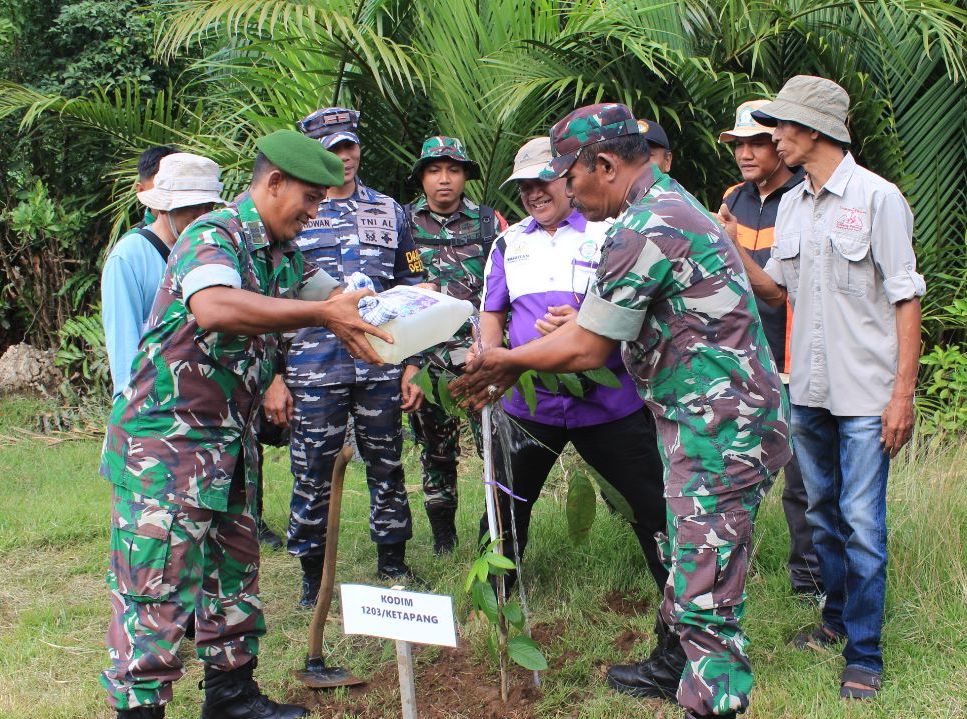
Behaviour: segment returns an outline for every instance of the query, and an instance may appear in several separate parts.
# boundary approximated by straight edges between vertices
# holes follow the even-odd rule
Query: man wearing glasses
[[[511,460],[514,501],[514,514],[520,554],[524,552],[532,509],[552,467],[567,443],[572,442],[583,459],[626,499],[634,514],[634,529],[659,592],[669,575],[659,559],[655,534],[664,528],[665,516],[661,461],[658,454],[655,424],[623,366],[617,347],[605,362],[621,383],[614,388],[593,383],[580,374],[569,386],[549,387],[536,383],[537,408],[532,413],[517,388],[502,404],[511,419],[515,438]],[[570,206],[563,177],[546,181],[537,178],[552,159],[549,137],[538,137],[527,142],[516,155],[514,171],[504,184],[517,181],[521,203],[529,215],[506,230],[495,242],[487,262],[481,316],[481,340],[485,349],[502,346],[506,329],[511,348],[549,334],[576,315],[596,271],[608,223],[590,222]],[[499,506],[503,527],[511,527],[510,497],[501,492]],[[481,532],[486,531],[486,516],[481,521]]]

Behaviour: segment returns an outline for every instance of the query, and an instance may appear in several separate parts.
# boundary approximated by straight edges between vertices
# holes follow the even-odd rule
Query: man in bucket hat
[[[827,595],[819,625],[793,639],[799,648],[826,648],[845,639],[841,694],[842,698],[873,698],[880,688],[883,663],[880,641],[884,607],[887,563],[886,490],[890,460],[911,437],[914,416],[913,399],[920,351],[920,300],[926,290],[912,247],[913,216],[898,187],[858,165],[846,148],[850,139],[846,124],[849,98],[844,88],[825,78],[798,75],[787,82],[774,100],[751,113],[758,122],[773,128],[777,152],[787,165],[802,165],[806,180],[782,197],[776,222],[776,242],[764,271],[746,256],[745,263],[755,293],[776,307],[789,300],[793,306],[790,387],[793,435],[809,501],[807,513]]]
[[[130,377],[130,367],[164,271],[170,249],[176,238],[167,221],[159,222],[153,211],[159,209],[146,205],[145,221],[123,236],[114,246],[106,259],[102,272],[102,319],[105,335],[105,341],[115,397],[123,391]],[[170,166],[162,176],[162,182],[167,185],[185,181],[185,189],[166,190],[161,196],[154,192],[154,182],[162,161],[169,155],[197,158],[167,146],[158,146],[144,151],[139,159],[139,174],[136,186],[139,200],[168,203],[175,197],[177,221],[174,228],[179,230],[221,201],[217,191],[210,194],[206,202],[193,206],[187,200],[194,185],[196,190],[203,184],[218,183],[220,170],[215,163],[203,167],[183,162]]]
[[[342,183],[342,163],[317,143],[296,132],[283,130],[259,139],[251,187],[234,202],[195,221],[175,243],[126,389],[114,402],[105,439],[100,472],[114,485],[108,580],[113,611],[106,640],[112,664],[100,677],[111,705],[123,719],[158,719],[172,696],[171,683],[184,674],[179,648],[189,616],[195,615],[196,653],[204,665],[204,719],[291,719],[308,714],[302,707],[272,702],[262,694],[252,675],[265,625],[258,590],[259,551],[255,515],[258,458],[255,425],[263,394],[276,370],[278,333],[308,326],[327,326],[356,354],[373,363],[379,360],[366,338],[367,332],[393,342],[387,333],[360,320],[357,303],[368,291],[351,292],[316,302],[332,285],[326,274],[307,265],[291,240],[316,213],[327,188]]]
[[[434,136],[425,141],[409,177],[410,182],[421,187],[424,194],[408,210],[413,238],[420,250],[430,283],[445,294],[469,301],[478,308],[483,285],[484,265],[491,246],[498,232],[506,227],[506,222],[492,208],[472,202],[464,193],[465,182],[480,177],[479,165],[469,158],[461,140],[452,137]],[[438,398],[433,402],[426,402],[409,416],[416,440],[420,444],[425,507],[434,536],[434,551],[438,554],[451,551],[456,543],[457,473],[460,427],[459,420],[444,412]],[[435,388],[444,372],[459,372],[473,341],[469,320],[450,340],[428,350],[429,374]],[[477,448],[481,452],[479,418],[473,414],[469,421]]]
[[[726,191],[717,217],[731,239],[739,244],[761,268],[770,258],[775,236],[774,227],[779,204],[783,196],[801,182],[804,174],[801,168],[790,169],[779,156],[772,141],[773,128],[763,126],[752,117],[752,113],[766,104],[765,99],[743,102],[737,109],[734,127],[719,134],[720,142],[729,144],[744,182],[731,187]],[[823,591],[818,562],[812,543],[812,531],[805,518],[807,496],[798,464],[794,459],[784,469],[782,503],[790,537],[790,548],[787,563],[792,589],[800,597],[819,598]],[[784,383],[788,386],[791,355],[787,351],[792,316],[786,304],[774,308],[760,299],[757,304],[767,338]]]
[[[401,365],[371,366],[353,359],[334,335],[323,327],[301,329],[284,348],[285,375],[277,377],[266,397],[266,414],[277,425],[291,427],[291,467],[294,479],[287,542],[288,551],[299,558],[303,572],[300,605],[309,609],[315,604],[321,580],[326,540],[325,531],[333,466],[345,440],[348,422],[352,421],[356,444],[365,464],[370,496],[370,535],[377,548],[377,576],[397,584],[414,578],[405,560],[406,543],[412,536],[412,522],[402,467],[402,411],[412,412],[422,402],[422,391],[409,381],[422,362],[416,357]],[[339,157],[343,165],[342,183],[330,189],[317,214],[294,240],[307,260],[343,283],[356,272],[370,278],[377,293],[398,285],[415,285],[424,281],[423,267],[402,207],[395,200],[366,186],[358,176],[361,152],[358,130],[359,111],[330,106],[316,111],[297,123],[302,132]]]
[[[668,575],[659,558],[655,535],[665,524],[661,461],[658,452],[654,419],[641,400],[616,348],[605,365],[617,376],[620,387],[599,385],[582,376],[576,391],[564,385],[554,391],[537,382],[535,410],[533,414],[518,390],[502,402],[506,412],[515,419],[511,427],[514,438],[509,447],[514,499],[500,492],[497,506],[509,541],[512,502],[520,558],[526,548],[532,511],[553,466],[568,443],[624,498],[633,515],[632,527],[660,592]],[[480,325],[482,347],[503,347],[505,331],[513,348],[556,330],[576,315],[594,276],[608,224],[588,221],[570,205],[563,178],[539,179],[552,157],[549,137],[539,137],[526,142],[517,154],[512,174],[503,184],[516,182],[521,205],[529,215],[503,232],[494,243],[487,264]],[[517,576],[513,571],[505,583],[508,592]],[[480,522],[481,536],[487,532],[486,514]]]
[[[550,129],[555,156],[546,177],[564,176],[574,204],[591,222],[616,217],[607,235],[596,277],[575,319],[545,337],[509,350],[491,348],[476,359],[452,389],[476,408],[501,396],[525,369],[576,371],[601,366],[620,343],[625,366],[656,419],[665,471],[665,493],[668,509],[666,533],[658,539],[670,574],[658,616],[665,629],[652,655],[644,662],[611,667],[606,678],[615,689],[637,696],[676,698],[691,719],[718,716],[733,717],[746,709],[753,681],[741,626],[751,537],[758,505],[777,472],[791,458],[786,420],[788,407],[737,252],[718,224],[687,191],[650,161],[650,152],[628,107],[607,102],[577,109]]]

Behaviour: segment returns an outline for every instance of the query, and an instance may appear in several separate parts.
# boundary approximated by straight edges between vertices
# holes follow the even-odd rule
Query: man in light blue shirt
[[[212,160],[196,155],[175,152],[160,158],[152,186],[137,193],[140,202],[158,214],[151,224],[125,235],[110,253],[102,273],[102,317],[115,397],[119,396],[128,385],[132,362],[166,266],[168,253],[183,229],[222,201],[219,194],[223,187],[219,179],[220,169]]]
[[[118,397],[128,383],[131,364],[140,340],[143,326],[149,314],[166,265],[167,253],[156,247],[142,231],[157,220],[149,207],[145,213],[144,221],[124,235],[110,252],[102,272],[102,319],[113,386],[113,396]],[[172,146],[155,146],[144,151],[138,160],[138,180],[136,188],[139,195],[152,189],[161,159],[178,151]]]

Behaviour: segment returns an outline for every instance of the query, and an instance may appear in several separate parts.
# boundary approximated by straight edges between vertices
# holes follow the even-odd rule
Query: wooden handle
[[[322,576],[318,595],[309,629],[309,657],[316,657],[321,655],[325,626],[333,594],[343,485],[347,467],[353,456],[353,447],[345,444],[335,460],[331,484],[326,530],[326,543]]]

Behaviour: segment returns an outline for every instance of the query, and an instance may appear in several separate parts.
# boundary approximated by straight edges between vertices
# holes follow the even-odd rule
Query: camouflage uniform
[[[629,192],[629,206],[609,230],[597,279],[577,318],[582,327],[623,342],[623,359],[656,417],[663,460],[669,516],[667,536],[660,538],[670,575],[660,612],[666,623],[677,631],[688,660],[678,691],[678,703],[702,715],[745,710],[753,681],[739,622],[743,616],[750,541],[758,504],[777,472],[791,458],[787,425],[788,407],[738,254],[711,217],[679,184],[650,164]]]
[[[631,186],[624,209],[609,230],[595,282],[579,312],[577,323],[595,333],[622,342],[623,361],[655,416],[664,466],[668,513],[667,534],[658,538],[670,573],[660,611],[661,619],[677,633],[687,659],[677,690],[677,701],[694,715],[729,715],[746,710],[752,685],[751,669],[745,650],[747,639],[741,629],[751,536],[758,504],[779,471],[791,457],[788,435],[788,405],[737,250],[697,200],[650,162]],[[577,110],[552,128],[555,157],[550,175],[558,175],[571,166],[584,145],[639,131],[627,107],[602,103]]]
[[[488,208],[481,207],[464,197],[457,211],[446,217],[432,212],[423,197],[409,208],[413,238],[419,248],[429,281],[438,284],[443,294],[470,301],[478,310],[484,281],[484,267],[493,241],[503,222],[501,217]],[[420,444],[425,504],[457,508],[457,458],[459,454],[460,419],[447,414],[438,403],[425,402],[421,409],[411,414],[411,424],[416,440]],[[444,372],[456,373],[463,364],[473,341],[469,320],[455,333],[454,337],[428,351],[431,379],[435,388]],[[478,453],[482,452],[479,416],[475,415],[469,419]]]
[[[335,457],[342,447],[350,414],[353,419],[357,445],[366,466],[371,502],[370,535],[377,544],[396,544],[412,537],[411,516],[405,489],[401,458],[402,446],[400,397],[400,365],[370,365],[353,359],[334,334],[323,328],[308,328],[295,333],[286,354],[285,382],[293,393],[294,417],[291,427],[291,456],[294,484],[288,533],[288,550],[299,558],[323,554],[330,484]],[[423,281],[423,267],[401,206],[389,197],[368,188],[357,178],[355,192],[348,198],[322,201],[317,218],[308,222],[294,241],[308,261],[340,281],[355,271],[372,278],[377,293],[399,284],[416,284]]]
[[[265,295],[293,297],[315,275],[292,244],[270,244],[252,199],[246,193],[234,204],[204,216],[185,231],[174,247],[144,335],[131,382],[115,402],[108,425],[100,472],[114,484],[109,583],[112,594],[112,615],[107,642],[113,665],[101,677],[112,705],[119,709],[167,703],[171,697],[171,683],[184,673],[177,652],[189,616],[196,613],[196,650],[200,659],[223,670],[239,669],[255,656],[265,627],[258,592],[258,546],[254,511],[259,458],[255,427],[262,396],[274,375],[278,343],[276,335],[240,336],[202,330],[186,304],[192,293],[215,285],[236,286]]]

